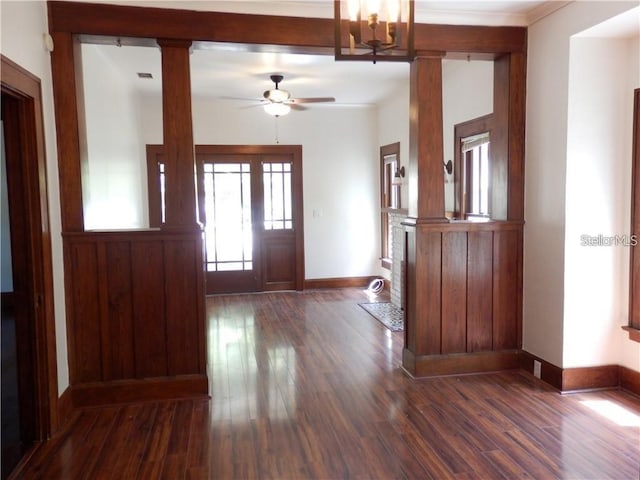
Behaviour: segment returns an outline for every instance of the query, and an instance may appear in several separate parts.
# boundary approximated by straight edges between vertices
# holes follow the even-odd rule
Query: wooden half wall
[[[407,292],[407,318],[416,320],[407,324],[405,349],[403,355],[403,363],[406,370],[415,377],[449,374],[468,373],[518,368],[518,350],[521,346],[521,330],[522,226],[522,222],[491,222],[480,224],[459,223],[439,224],[419,224],[408,228],[406,237],[407,277],[417,277],[417,283],[409,282]],[[415,285],[423,285],[421,292],[416,290]]]
[[[156,231],[68,233],[64,235],[64,247],[67,272],[67,302],[70,378],[74,406],[99,404],[110,386],[116,390],[125,382],[129,389],[142,389],[131,399],[145,399],[148,386],[160,383],[164,385],[164,392],[157,391],[155,397],[175,397],[206,393],[207,387],[204,330],[204,300],[203,263],[200,232]]]

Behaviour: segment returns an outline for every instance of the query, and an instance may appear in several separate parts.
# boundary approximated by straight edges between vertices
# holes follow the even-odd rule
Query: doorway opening
[[[205,263],[207,286],[207,294],[291,290],[303,290],[304,262],[302,184],[302,146],[274,146],[196,145],[195,149],[198,179],[198,200],[199,220],[204,225],[205,239]],[[147,145],[147,165],[150,227],[161,227],[164,220],[164,170],[162,146]]]
[[[37,442],[46,439],[57,425],[57,375],[56,371],[51,248],[48,215],[46,173],[40,80],[1,55],[1,99],[3,180],[2,184],[3,206],[7,207],[2,216],[2,244],[3,264],[10,264],[10,270],[3,271],[2,291],[2,478],[7,477],[20,461]]]

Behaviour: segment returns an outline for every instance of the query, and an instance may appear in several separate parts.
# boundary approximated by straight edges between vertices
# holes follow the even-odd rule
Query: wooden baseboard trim
[[[71,387],[72,407],[76,408],[127,403],[207,396],[208,392],[208,381],[206,375],[182,375],[184,376],[155,378],[135,380],[125,380],[109,382],[75,385]]]
[[[623,366],[619,366],[619,381],[620,387],[636,395],[640,396],[640,372],[635,371]]]
[[[526,351],[520,351],[520,368],[534,375],[534,361],[540,362],[541,366],[541,374],[540,379],[552,386],[558,390],[562,391],[563,376],[563,372],[561,368],[538,357]]]
[[[373,279],[383,277],[369,276],[364,277],[348,277],[332,278],[310,279],[306,279],[304,282],[304,289],[323,289],[346,288],[366,288]],[[388,283],[385,280],[385,289]]]
[[[541,362],[541,379],[555,388],[564,393],[587,390],[614,388],[620,387],[640,396],[640,373],[618,365],[610,365],[591,367],[582,367],[562,369],[526,351],[522,351],[520,357],[520,367],[533,375],[534,370],[534,360]]]
[[[520,368],[519,354],[518,350],[438,355],[416,356],[409,350],[405,348],[403,352],[403,366],[406,372],[414,378],[481,373],[516,369]]]
[[[607,366],[587,367],[583,367],[563,369],[562,376],[562,391],[567,392],[584,390],[614,388],[619,386],[619,367],[616,365],[605,365]]]

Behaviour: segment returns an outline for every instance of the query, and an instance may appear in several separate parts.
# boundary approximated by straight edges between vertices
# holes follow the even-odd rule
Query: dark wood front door
[[[207,281],[207,293],[231,293],[282,290],[302,290],[304,277],[301,146],[234,146],[200,145],[195,148],[198,168],[199,217],[205,228],[205,265]],[[149,193],[151,226],[162,226],[162,146],[148,146],[148,164],[150,175]]]

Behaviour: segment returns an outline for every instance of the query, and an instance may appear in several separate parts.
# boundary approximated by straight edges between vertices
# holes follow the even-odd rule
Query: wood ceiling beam
[[[334,41],[333,19],[226,13],[71,2],[48,1],[50,31],[96,36],[128,37],[141,39],[158,38],[231,43],[249,45],[272,45],[284,47],[290,52],[307,53],[317,48],[319,53],[333,53]],[[526,27],[498,27],[451,25],[416,24],[415,41],[418,52],[450,52],[493,53],[524,52],[526,48]]]

